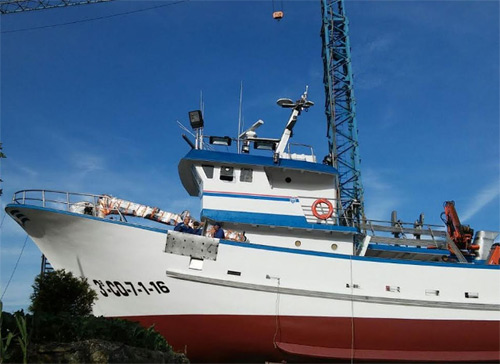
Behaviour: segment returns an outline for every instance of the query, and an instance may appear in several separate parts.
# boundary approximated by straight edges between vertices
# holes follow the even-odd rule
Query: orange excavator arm
[[[471,243],[474,232],[468,225],[462,225],[459,218],[456,210],[454,201],[446,201],[444,204],[444,211],[441,216],[442,220],[446,224],[447,228],[448,234],[453,241],[459,249],[464,250],[475,250]]]

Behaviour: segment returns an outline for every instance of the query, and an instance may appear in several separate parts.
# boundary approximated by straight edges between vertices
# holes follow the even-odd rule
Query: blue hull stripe
[[[392,246],[384,244],[374,244],[370,243],[368,247],[369,250],[378,251],[391,251],[395,252],[414,253],[419,254],[442,255],[448,255],[450,251],[439,249],[427,249],[425,246],[424,248],[408,247],[409,248],[404,247]]]
[[[331,253],[305,250],[256,244],[224,240],[220,240],[220,244],[244,248],[263,250],[285,253],[313,256],[324,257],[338,259],[358,261],[368,261],[376,263],[387,263],[396,264],[415,265],[432,266],[456,268],[488,269],[495,270],[500,270],[500,265],[494,265],[470,264],[435,262],[412,261],[392,259],[388,259],[373,257],[357,256],[343,255]]]
[[[306,229],[334,231],[353,233],[357,232],[356,228],[343,226],[320,224],[309,224],[304,216],[283,215],[247,212],[231,211],[207,209],[203,209],[201,212],[201,216],[218,221],[239,223],[243,224],[258,225],[275,226]]]
[[[475,269],[485,269],[500,270],[500,265],[466,264],[452,263],[430,262],[410,261],[391,259],[385,259],[373,257],[367,257],[344,255],[322,252],[295,249],[240,242],[224,240],[220,240],[220,244],[229,246],[233,246],[242,248],[257,249],[284,253],[288,253],[302,255],[315,256],[338,259],[361,261],[370,261],[376,263],[385,263],[398,264],[415,265],[438,266],[454,268]],[[168,229],[160,229],[129,223],[100,218],[87,215],[31,205],[12,204],[8,204],[5,209],[20,209],[37,210],[66,215],[103,222],[127,226],[135,228],[143,229],[166,234]]]
[[[281,197],[271,196],[243,194],[230,193],[216,192],[218,193],[212,192],[203,192],[203,196],[210,197],[216,197],[235,198],[250,199],[259,200],[276,201],[289,202],[293,198],[291,197]]]
[[[82,218],[99,221],[100,222],[116,224],[136,228],[157,232],[166,234],[169,229],[162,229],[133,223],[115,220],[106,219],[89,215],[77,213],[61,210],[39,206],[33,205],[12,204],[8,204],[5,208],[6,212],[8,208],[18,209],[20,208],[32,210],[37,210],[66,215]]]

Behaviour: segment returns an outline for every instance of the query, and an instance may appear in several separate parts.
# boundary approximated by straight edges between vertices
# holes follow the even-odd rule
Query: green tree
[[[90,287],[86,278],[75,278],[71,272],[66,272],[64,269],[40,274],[35,278],[35,282],[33,286],[33,294],[30,296],[31,300],[31,304],[29,308],[35,314],[42,313],[58,315],[64,313],[74,316],[89,316],[92,312],[92,306],[98,295]]]

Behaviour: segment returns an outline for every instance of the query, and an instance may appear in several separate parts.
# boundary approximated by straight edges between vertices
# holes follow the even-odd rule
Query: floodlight
[[[193,129],[198,129],[203,127],[204,125],[203,117],[201,111],[199,110],[189,111],[189,118],[190,124]]]
[[[214,136],[210,136],[209,139],[209,143],[213,145],[219,145],[226,146],[230,146],[232,141],[230,137],[226,136],[222,137]]]
[[[273,150],[273,152],[276,148],[276,143],[275,141],[259,140],[254,140],[254,149],[263,150]]]

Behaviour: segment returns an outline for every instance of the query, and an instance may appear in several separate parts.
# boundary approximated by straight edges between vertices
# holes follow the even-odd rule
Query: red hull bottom
[[[163,335],[176,351],[185,352],[192,362],[251,362],[280,361],[285,360],[290,362],[347,360],[354,359],[364,361],[459,362],[500,362],[500,323],[495,321],[419,320],[357,318],[353,319],[346,318],[282,316],[198,315],[166,315],[164,316],[142,316],[126,317],[132,321],[137,321],[147,327],[155,324],[155,329]]]

